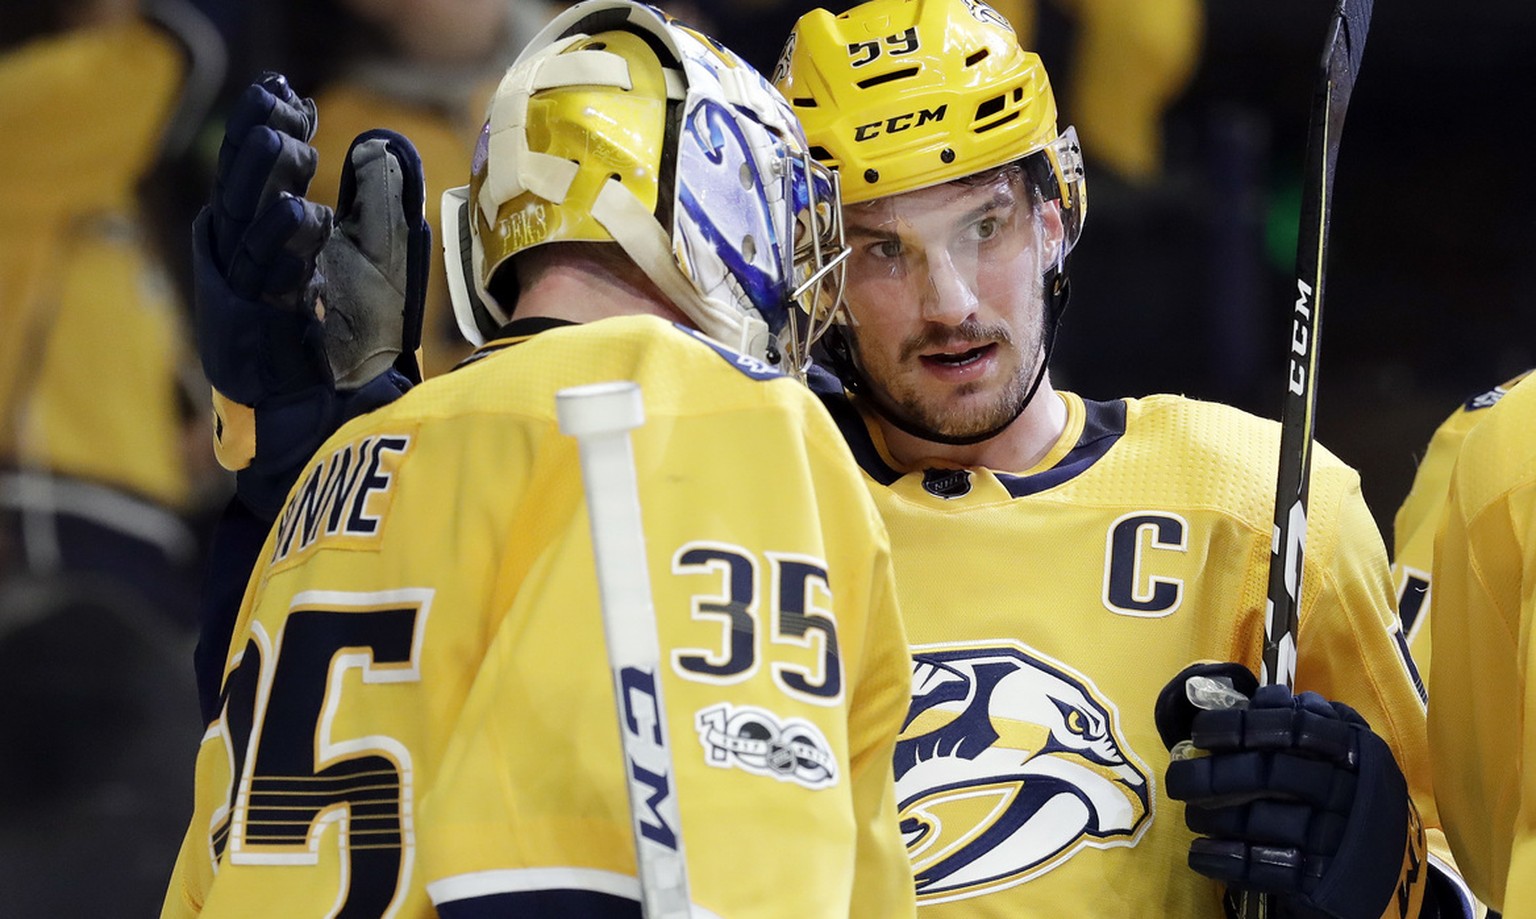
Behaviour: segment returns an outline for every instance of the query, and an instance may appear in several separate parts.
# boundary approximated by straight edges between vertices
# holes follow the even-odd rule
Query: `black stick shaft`
[[[1290,685],[1294,678],[1296,636],[1315,420],[1318,359],[1320,351],[1330,215],[1340,137],[1370,19],[1372,0],[1341,0],[1331,20],[1311,107],[1301,219],[1297,248],[1295,296],[1288,345],[1287,385],[1281,418],[1282,423],[1266,626],[1261,683]]]
[[[1301,219],[1298,236],[1295,295],[1288,352],[1287,386],[1283,406],[1265,630],[1260,683],[1292,686],[1295,677],[1299,612],[1316,414],[1317,377],[1328,249],[1328,234],[1340,137],[1368,32],[1373,0],[1340,0],[1330,23],[1311,105]],[[1268,897],[1250,892],[1241,896],[1239,914],[1244,919],[1265,919],[1269,914]]]

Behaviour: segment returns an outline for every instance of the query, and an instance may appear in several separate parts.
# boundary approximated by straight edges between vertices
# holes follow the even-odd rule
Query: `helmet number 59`
[[[920,45],[915,27],[910,27],[898,35],[885,36],[882,40],[886,48],[886,53],[894,55],[904,55],[917,51]],[[863,67],[876,61],[882,54],[881,41],[871,41],[852,42],[847,46],[853,67]]]

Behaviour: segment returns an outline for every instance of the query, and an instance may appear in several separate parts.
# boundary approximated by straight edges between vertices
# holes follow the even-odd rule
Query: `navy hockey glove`
[[[281,75],[268,74],[245,90],[228,117],[210,204],[196,217],[193,232],[197,345],[206,375],[220,394],[244,406],[254,406],[272,396],[290,393],[328,381],[320,326],[313,309],[317,283],[315,262],[332,229],[332,211],[303,199],[315,170],[318,155],[308,143],[318,122],[313,101],[298,98]]]
[[[346,420],[389,402],[421,380],[417,360],[431,243],[424,213],[424,184],[420,157],[407,139],[390,131],[369,131],[355,139],[344,166],[334,232],[332,211],[300,198],[313,172],[315,155],[307,143],[316,121],[312,102],[296,99],[281,77],[270,76],[248,90],[229,120],[214,200],[194,225],[199,354],[216,391],[217,444],[242,444],[243,451],[221,448],[220,461],[237,472],[237,494],[259,516],[271,520],[314,449]]]
[[[318,154],[309,144],[318,123],[314,101],[298,98],[281,75],[268,73],[259,82],[248,87],[231,112],[219,154],[209,228],[218,267],[237,294],[290,310],[306,306],[316,255],[330,233],[329,209],[302,199],[315,172]]]
[[[1407,785],[1389,747],[1352,708],[1307,691],[1295,696],[1284,686],[1259,687],[1252,673],[1240,664],[1196,664],[1180,672],[1160,693],[1154,714],[1162,740],[1176,755],[1165,776],[1168,796],[1186,802],[1186,823],[1199,837],[1190,844],[1189,863],[1194,870],[1227,885],[1229,892],[1250,890],[1276,895],[1275,914],[1298,919],[1378,919],[1401,897],[1406,903],[1413,883],[1421,877],[1422,832],[1408,795]],[[1187,685],[1195,677],[1224,678],[1231,691],[1224,693],[1231,707],[1204,711],[1191,701]],[[1183,741],[1193,742],[1193,757],[1180,759]]]

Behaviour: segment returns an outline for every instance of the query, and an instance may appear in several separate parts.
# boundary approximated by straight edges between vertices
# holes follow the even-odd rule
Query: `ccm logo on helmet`
[[[861,142],[875,138],[884,134],[893,134],[932,122],[943,120],[947,112],[947,103],[934,109],[924,109],[899,115],[886,119],[859,126],[855,130],[854,142]]]

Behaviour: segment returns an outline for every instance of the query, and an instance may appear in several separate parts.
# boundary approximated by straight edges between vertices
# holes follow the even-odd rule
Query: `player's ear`
[[[1042,263],[1047,266],[1054,266],[1062,259],[1065,231],[1059,202],[1054,200],[1037,201],[1037,213],[1043,240],[1042,250],[1043,256]]]

